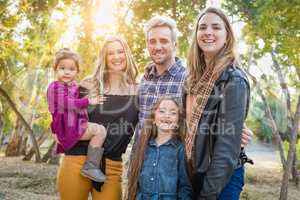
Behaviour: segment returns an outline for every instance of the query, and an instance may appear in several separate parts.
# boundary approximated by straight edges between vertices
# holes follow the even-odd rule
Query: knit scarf
[[[232,62],[232,57],[226,57],[220,61],[215,67],[206,68],[204,72],[199,81],[189,88],[188,94],[192,95],[196,95],[196,99],[192,106],[192,111],[191,116],[187,122],[187,133],[185,139],[185,143],[187,159],[189,164],[191,168],[193,168],[192,163],[192,153],[194,149],[194,143],[195,137],[200,119],[207,103],[208,99],[212,92],[216,81],[226,68],[228,64]]]

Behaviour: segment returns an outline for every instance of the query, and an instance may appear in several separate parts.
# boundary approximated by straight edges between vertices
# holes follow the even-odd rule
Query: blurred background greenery
[[[93,71],[102,42],[106,36],[114,34],[122,35],[128,42],[141,73],[149,60],[145,46],[145,40],[143,30],[143,24],[151,17],[155,15],[167,15],[176,20],[180,34],[179,34],[177,54],[185,61],[192,27],[196,17],[202,9],[209,5],[219,6],[227,13],[231,20],[238,38],[238,46],[242,65],[253,75],[252,79],[251,107],[248,118],[247,124],[259,139],[268,143],[275,142],[272,120],[274,120],[279,134],[283,140],[288,140],[292,132],[292,128],[295,120],[294,116],[299,99],[300,75],[300,19],[299,15],[300,5],[299,0],[284,0],[280,1],[272,0],[258,0],[254,1],[246,0],[219,1],[171,0],[160,1],[132,0],[115,0],[111,1],[97,0],[50,0],[46,1],[36,0],[0,0],[0,130],[0,146],[12,142],[12,138],[19,138],[19,145],[24,142],[28,132],[20,118],[12,108],[13,104],[32,129],[36,138],[40,137],[44,133],[49,134],[50,115],[47,110],[45,91],[49,82],[53,80],[54,76],[51,66],[54,52],[63,47],[68,47],[78,51],[82,58],[82,67],[80,79]],[[269,106],[272,117],[268,116],[267,110]],[[267,101],[263,101],[260,90]]]

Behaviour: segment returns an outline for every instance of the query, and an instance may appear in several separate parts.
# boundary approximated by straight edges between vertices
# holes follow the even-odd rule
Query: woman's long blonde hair
[[[126,192],[126,200],[135,200],[137,193],[139,188],[138,183],[144,160],[146,150],[148,146],[148,143],[151,138],[156,138],[157,134],[157,128],[154,122],[155,112],[158,108],[162,101],[169,100],[174,102],[178,106],[179,110],[179,114],[178,129],[176,129],[174,137],[175,137],[181,141],[184,141],[185,133],[185,113],[182,106],[174,97],[162,96],[164,97],[159,98],[157,102],[153,106],[151,112],[150,118],[145,120],[145,123],[141,132],[141,134],[138,139],[136,148],[131,157],[130,165],[128,171],[128,189]]]
[[[192,88],[204,73],[207,68],[214,71],[213,75],[221,75],[217,73],[222,71],[225,66],[223,65],[227,65],[231,62],[237,62],[238,58],[236,51],[236,46],[235,48],[236,43],[235,38],[232,27],[227,17],[222,10],[213,7],[209,7],[202,12],[196,19],[193,31],[189,49],[188,54],[187,64],[188,70],[188,83]],[[200,20],[204,15],[209,13],[213,13],[220,17],[224,23],[227,34],[226,43],[214,57],[207,66],[205,62],[204,53],[200,48],[198,44],[197,39],[198,24]]]
[[[107,64],[106,59],[107,55],[108,45],[109,44],[116,41],[120,42],[124,49],[126,58],[126,68],[124,72],[125,73],[122,80],[123,82],[122,86],[123,85],[135,85],[136,83],[136,78],[138,74],[137,66],[136,65],[129,47],[126,41],[122,38],[118,36],[112,36],[110,37],[105,39],[105,40],[99,54],[98,64],[95,71],[92,75],[87,77],[81,82],[81,86],[85,87],[86,85],[90,85],[87,87],[89,90],[89,95],[93,96],[102,95],[104,92],[104,85],[108,84],[109,87],[109,80],[107,70]]]

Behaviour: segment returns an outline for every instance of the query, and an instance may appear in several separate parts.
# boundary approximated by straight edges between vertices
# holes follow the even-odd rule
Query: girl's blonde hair
[[[157,138],[157,128],[154,122],[155,112],[163,101],[169,100],[174,102],[179,109],[179,116],[178,127],[175,131],[174,137],[175,137],[181,141],[184,141],[185,133],[185,113],[181,104],[173,97],[164,96],[159,98],[157,102],[153,105],[150,117],[149,119],[145,119],[145,123],[141,132],[141,134],[138,139],[136,148],[132,155],[133,155],[130,164],[128,172],[129,172],[128,179],[128,190],[126,194],[126,200],[135,200],[138,190],[138,182],[140,174],[142,169],[145,153],[148,146],[148,143],[151,138]]]
[[[54,63],[53,64],[53,69],[56,70],[60,61],[66,59],[72,59],[74,61],[76,66],[77,72],[79,72],[80,67],[80,58],[79,54],[73,51],[68,48],[63,48],[59,50],[55,53]]]
[[[214,71],[221,71],[218,69],[213,69],[216,68],[224,67],[224,64],[228,64],[228,59],[232,62],[237,62],[238,58],[236,51],[236,44],[235,38],[232,27],[227,17],[223,11],[217,8],[210,7],[204,10],[197,18],[195,22],[194,29],[193,29],[191,41],[188,53],[187,65],[189,71],[187,81],[188,79],[188,84],[192,87],[200,78],[203,74],[206,69],[210,69]],[[197,40],[198,23],[203,16],[209,13],[213,13],[220,17],[224,23],[227,34],[226,42],[225,44],[214,57],[210,63],[206,65],[204,56],[204,52],[202,51],[198,45]]]
[[[90,95],[95,96],[100,95],[104,93],[104,84],[110,84],[109,82],[107,70],[107,64],[106,59],[107,55],[108,45],[109,44],[116,41],[120,42],[120,43],[124,49],[126,58],[126,68],[124,72],[125,74],[122,85],[135,84],[136,84],[136,78],[138,74],[138,71],[131,52],[129,47],[126,41],[122,38],[118,36],[113,36],[106,39],[105,40],[99,54],[98,64],[95,71],[92,76],[85,78],[82,82],[81,84],[84,88],[84,83],[85,81],[89,82],[90,87],[88,88],[89,90]]]

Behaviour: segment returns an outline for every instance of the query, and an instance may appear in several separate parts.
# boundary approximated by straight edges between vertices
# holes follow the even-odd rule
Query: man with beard
[[[176,50],[177,30],[175,21],[169,17],[156,16],[149,20],[146,24],[144,28],[147,49],[151,58],[152,62],[146,67],[145,74],[141,80],[139,94],[139,105],[140,109],[139,116],[139,131],[143,125],[144,119],[148,118],[153,105],[160,96],[170,96],[178,98],[181,103],[184,96],[184,83],[186,76],[186,70],[181,61],[176,55]]]

